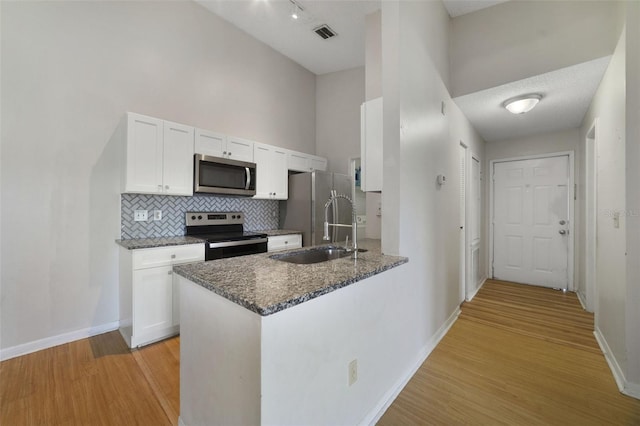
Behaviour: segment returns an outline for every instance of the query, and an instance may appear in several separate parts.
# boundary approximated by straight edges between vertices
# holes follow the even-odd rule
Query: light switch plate
[[[148,211],[146,210],[135,210],[134,213],[134,221],[147,221],[148,219]]]
[[[153,213],[153,219],[154,221],[158,221],[162,220],[162,211],[160,210],[154,210]]]

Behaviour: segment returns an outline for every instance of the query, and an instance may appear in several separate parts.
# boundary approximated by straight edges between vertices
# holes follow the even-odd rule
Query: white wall
[[[316,154],[328,158],[328,171],[349,174],[349,158],[355,158],[360,157],[360,107],[365,99],[365,75],[364,66],[352,69],[319,75],[316,80]]]
[[[1,349],[65,333],[98,327],[118,320],[117,273],[117,248],[113,240],[119,236],[119,199],[116,186],[117,148],[108,142],[124,111],[133,111],[311,153],[315,150],[315,75],[192,2],[56,2],[1,2],[2,69],[2,120],[1,245],[2,254]]]
[[[640,334],[637,329],[640,322],[640,311],[636,302],[640,300],[640,185],[640,166],[640,119],[640,80],[637,78],[640,74],[640,3],[632,1],[627,3],[626,10],[627,19],[626,24],[626,75],[629,76],[626,80],[626,209],[628,213],[626,220],[627,287],[626,304],[626,337],[628,360],[626,378],[635,397],[640,398]]]
[[[622,2],[608,1],[511,1],[452,19],[451,48],[452,92],[454,96],[459,96],[606,56],[613,50],[620,32],[620,11]]]
[[[492,160],[542,154],[576,150],[579,142],[579,129],[568,129],[563,131],[539,134],[523,138],[486,143],[486,159],[487,163]]]
[[[621,368],[625,370],[627,363],[625,336],[626,275],[625,240],[626,219],[623,213],[620,218],[620,228],[614,228],[613,211],[625,212],[625,38],[623,34],[617,46],[608,68],[585,117],[579,140],[583,146],[587,132],[595,119],[598,118],[597,162],[597,214],[596,218],[597,234],[596,259],[596,296],[595,325],[598,332],[602,334]]]
[[[407,344],[407,356],[397,362],[410,363],[409,354],[418,353],[457,308],[460,302],[459,279],[459,190],[455,184],[439,187],[436,182],[436,175],[456,176],[459,170],[458,157],[459,136],[450,126],[452,118],[441,114],[441,102],[451,100],[444,83],[447,78],[448,15],[441,2],[382,2],[382,64],[384,111],[384,164],[382,243],[384,253],[407,255],[410,260],[404,269],[402,281],[410,284],[404,314],[412,326],[403,331]]]
[[[481,172],[480,217],[479,229],[480,239],[480,250],[478,275],[479,281],[475,283],[467,283],[470,287],[466,294],[472,294],[477,290],[477,286],[487,278],[488,274],[488,251],[485,244],[487,240],[487,231],[485,226],[487,214],[485,207],[488,196],[487,188],[484,184],[487,180],[488,173],[484,160],[486,156],[486,150],[488,145],[475,130],[459,108],[451,99],[446,104],[446,112],[449,118],[449,137],[452,145],[463,143],[467,148],[470,153],[468,161],[468,166],[471,161],[471,156],[477,158],[480,163]],[[449,176],[449,182],[446,184],[458,188],[460,187],[460,173],[458,172]],[[472,173],[469,165],[467,172],[468,176]],[[467,193],[471,192],[471,187],[467,187]],[[471,230],[467,228],[467,233]]]

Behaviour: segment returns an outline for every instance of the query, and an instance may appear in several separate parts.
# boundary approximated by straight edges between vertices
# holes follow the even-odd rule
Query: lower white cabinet
[[[275,252],[289,249],[300,248],[302,247],[302,234],[286,234],[288,235],[268,236],[268,252]]]
[[[172,269],[174,265],[204,260],[204,244],[187,245],[133,250],[120,249],[120,331],[129,347],[138,347],[179,333],[179,308],[178,293],[175,288]]]

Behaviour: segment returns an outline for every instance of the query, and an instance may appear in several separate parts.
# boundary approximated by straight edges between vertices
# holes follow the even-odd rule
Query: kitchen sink
[[[320,246],[322,247],[311,248],[306,250],[269,256],[273,259],[296,264],[311,264],[323,262],[349,256],[353,253],[342,247],[330,246]],[[358,249],[358,252],[366,252],[366,249]]]

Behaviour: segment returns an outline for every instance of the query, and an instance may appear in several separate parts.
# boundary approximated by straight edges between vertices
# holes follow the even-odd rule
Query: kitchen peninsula
[[[375,408],[384,393],[371,392],[379,375],[377,358],[384,355],[384,343],[375,332],[385,327],[385,306],[392,301],[396,286],[400,287],[398,267],[407,262],[408,258],[382,255],[378,240],[363,240],[360,246],[366,250],[356,261],[348,257],[312,264],[301,265],[284,262],[275,258],[282,255],[264,254],[176,266],[174,270],[180,291],[181,357],[180,366],[180,424],[357,424]]]

